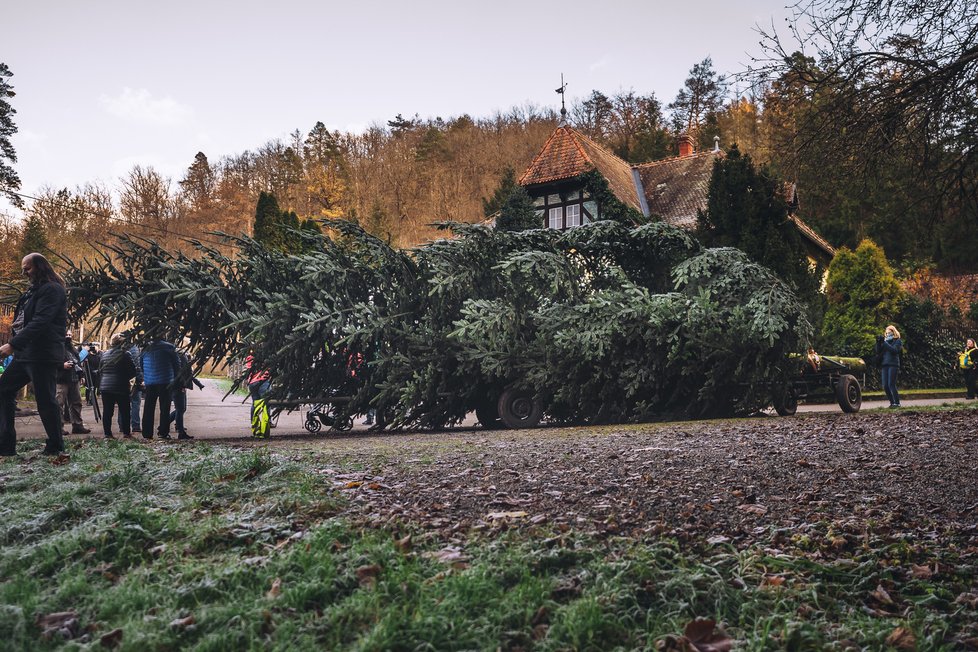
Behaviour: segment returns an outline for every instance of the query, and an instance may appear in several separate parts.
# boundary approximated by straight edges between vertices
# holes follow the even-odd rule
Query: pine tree
[[[33,214],[27,218],[24,226],[23,239],[20,248],[20,252],[22,257],[30,253],[37,252],[43,253],[49,249],[49,243],[42,224],[40,216],[36,214]]]
[[[194,210],[198,211],[207,210],[213,202],[217,184],[217,177],[206,156],[203,152],[197,152],[193,163],[188,169],[184,179],[179,184],[185,196]]]
[[[697,135],[701,148],[704,142],[711,143],[715,130],[715,114],[720,109],[726,91],[723,81],[714,69],[712,59],[708,57],[692,67],[682,89],[677,94],[675,100],[667,107],[672,110],[673,129],[677,133],[685,132]],[[712,121],[713,129],[708,129]]]
[[[769,268],[781,278],[794,284],[804,299],[811,304],[817,292],[817,280],[809,265],[796,227],[788,218],[788,208],[781,191],[781,182],[764,167],[759,170],[755,167],[750,156],[741,154],[737,146],[733,145],[726,156],[715,162],[708,192],[707,210],[698,217],[698,238],[709,246],[726,246],[741,249],[753,260]]]
[[[340,217],[343,213],[343,204],[349,179],[349,172],[344,149],[341,143],[339,132],[330,132],[320,120],[308,134],[303,143],[303,151],[305,167],[305,189],[311,201],[311,210],[318,210],[320,216],[330,218]]]
[[[499,216],[496,221],[496,228],[505,231],[519,231],[542,228],[542,218],[538,216],[532,200],[524,187],[516,186],[502,207]]]
[[[512,193],[518,185],[515,172],[511,166],[507,166],[503,174],[497,187],[493,193],[492,197],[482,199],[484,216],[490,217],[502,208]]]
[[[5,63],[0,62],[0,191],[7,196],[14,205],[22,207],[23,203],[20,197],[12,193],[21,188],[21,180],[11,164],[17,162],[17,155],[9,138],[18,131],[13,121],[13,116],[16,112],[6,99],[15,96],[13,89],[7,79],[13,75]]]
[[[253,232],[253,238],[259,242],[270,248],[280,249],[283,244],[279,227],[281,214],[277,200],[273,194],[261,192],[256,207]]]

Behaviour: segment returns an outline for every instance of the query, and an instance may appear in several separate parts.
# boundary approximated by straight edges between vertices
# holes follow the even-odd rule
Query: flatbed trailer
[[[798,402],[816,396],[833,396],[844,413],[857,413],[861,407],[862,389],[858,375],[865,378],[866,364],[859,358],[820,355],[810,350],[807,355],[795,358],[799,365],[798,373],[790,377],[786,385],[775,388],[772,397],[773,408],[781,417],[796,414]]]

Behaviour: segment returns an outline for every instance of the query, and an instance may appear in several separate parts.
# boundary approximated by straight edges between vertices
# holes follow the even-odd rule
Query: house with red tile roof
[[[620,202],[650,219],[659,219],[678,227],[691,230],[696,227],[698,212],[706,209],[708,190],[714,162],[726,154],[716,145],[712,151],[696,152],[690,137],[681,138],[679,156],[637,165],[631,165],[574,128],[562,123],[552,134],[518,180],[532,198],[543,223],[549,228],[564,230],[602,219],[601,207],[582,182],[581,175],[595,171],[607,182],[609,189]],[[808,257],[814,262],[828,264],[836,250],[789,208],[789,217],[798,229]],[[789,207],[797,207],[794,185],[787,185]]]

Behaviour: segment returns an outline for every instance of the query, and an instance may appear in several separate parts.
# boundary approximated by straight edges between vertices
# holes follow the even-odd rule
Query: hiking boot
[[[171,435],[168,433],[164,433],[162,434],[158,434],[158,438],[164,440],[168,440],[172,439]]]
[[[177,439],[182,440],[190,440],[194,439],[194,437],[190,435],[185,431],[179,433]]]
[[[72,434],[87,434],[91,433],[91,430],[83,426],[73,426],[71,430]]]

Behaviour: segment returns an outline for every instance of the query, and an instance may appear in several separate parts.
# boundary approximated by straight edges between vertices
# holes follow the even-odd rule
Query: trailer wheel
[[[506,426],[513,429],[528,428],[536,426],[542,418],[542,407],[541,402],[525,391],[511,388],[502,392],[497,404],[499,417]]]
[[[786,387],[775,392],[772,402],[775,410],[778,415],[783,417],[787,416],[791,416],[795,414],[798,406],[798,401],[794,392],[790,388]]]
[[[504,426],[499,414],[498,401],[493,401],[487,398],[480,402],[475,408],[475,412],[477,419],[482,426],[487,429],[497,429]]]
[[[304,423],[304,428],[311,433],[316,433],[320,431],[322,427],[322,425],[319,419],[308,415]]]
[[[861,406],[861,391],[858,380],[853,375],[845,374],[840,377],[835,389],[837,400],[842,410],[847,413],[853,413],[858,412]]]
[[[352,417],[347,416],[345,417],[340,417],[335,420],[333,426],[334,429],[341,432],[349,431],[353,428],[354,424]]]

